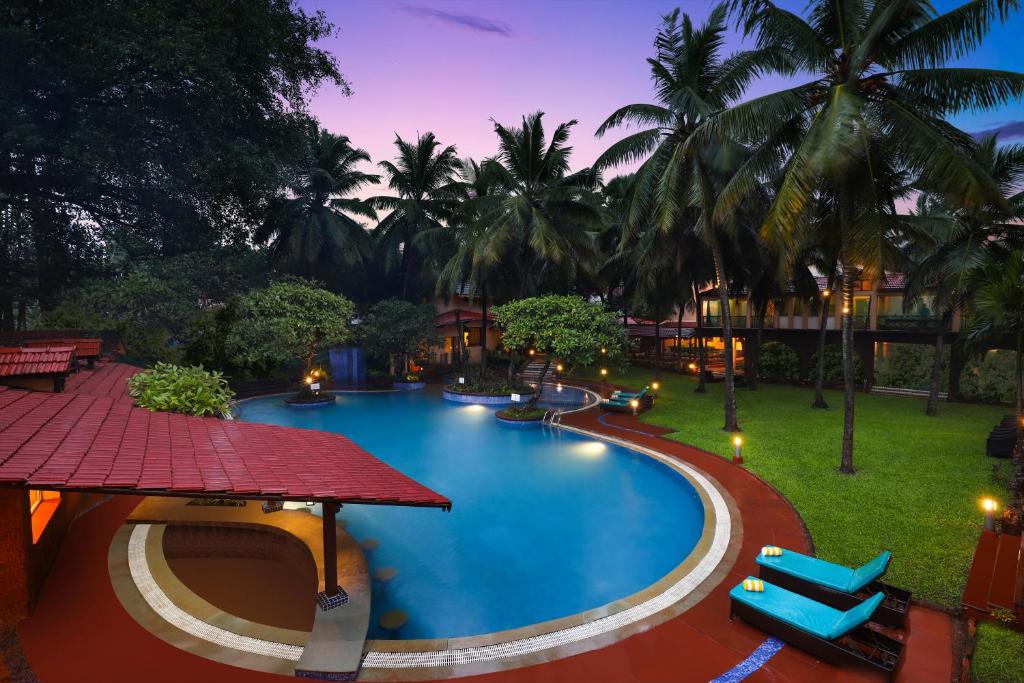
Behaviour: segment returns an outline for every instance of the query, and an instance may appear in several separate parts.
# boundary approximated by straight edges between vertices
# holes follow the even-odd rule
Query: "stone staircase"
[[[980,537],[962,598],[962,605],[966,613],[976,619],[991,619],[993,610],[1005,610],[1016,613],[1019,619],[1024,613],[1024,544],[1021,536],[994,532],[985,530]]]
[[[521,370],[520,375],[522,381],[527,384],[535,385],[539,382],[540,376],[543,370],[545,362],[544,358],[537,360],[536,357]],[[552,366],[548,369],[548,373],[546,379],[550,381],[553,376],[555,363],[553,361]]]

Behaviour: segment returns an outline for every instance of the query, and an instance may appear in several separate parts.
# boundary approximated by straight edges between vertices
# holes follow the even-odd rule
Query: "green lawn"
[[[1012,681],[1024,681],[1024,634],[999,625],[988,623],[979,624],[978,638],[971,665],[971,680],[977,683],[1008,683]]]
[[[915,596],[949,607],[957,607],[983,518],[978,502],[985,494],[1005,498],[992,479],[992,465],[998,461],[984,456],[986,434],[1007,410],[1003,407],[941,403],[938,418],[924,415],[925,400],[860,394],[856,398],[855,476],[838,474],[843,416],[840,392],[828,392],[829,411],[811,409],[812,390],[762,384],[756,392],[740,387],[737,392],[746,466],[781,491],[796,507],[809,529],[820,557],[852,566],[870,559],[882,549],[891,549],[895,558],[886,580],[912,590]],[[656,407],[642,416],[643,421],[676,429],[669,437],[728,457],[732,452],[731,435],[723,433],[722,383],[709,384],[707,395],[694,394],[694,378],[665,374]],[[635,369],[609,380],[632,386],[644,385],[653,377],[650,369]]]

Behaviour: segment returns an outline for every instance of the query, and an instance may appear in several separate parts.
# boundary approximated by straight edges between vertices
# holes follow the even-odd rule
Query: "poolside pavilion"
[[[347,658],[315,635],[324,613],[322,630],[328,638],[339,629],[330,613],[349,599],[338,581],[336,512],[344,504],[415,506],[450,509],[452,502],[377,459],[341,435],[301,429],[153,412],[135,406],[122,395],[29,392],[0,387],[0,524],[23,533],[7,535],[0,591],[7,621],[27,616],[60,540],[51,538],[43,558],[34,548],[45,537],[47,524],[30,532],[41,504],[49,504],[51,518],[66,495],[77,509],[85,507],[88,495],[136,495],[168,498],[264,501],[263,512],[275,512],[285,500],[323,504],[322,543],[314,544],[322,553],[317,622],[310,640],[323,646],[311,667],[299,660],[295,669],[313,677],[353,675],[363,649],[360,638]],[[254,525],[251,515],[232,524]]]

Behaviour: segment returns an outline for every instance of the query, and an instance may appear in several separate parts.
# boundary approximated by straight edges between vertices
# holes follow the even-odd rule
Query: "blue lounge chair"
[[[873,667],[891,676],[899,663],[903,647],[901,643],[866,626],[885,598],[884,594],[878,593],[849,610],[839,610],[767,582],[762,593],[745,591],[742,582],[730,592],[730,619],[736,617],[808,652],[820,659],[839,665],[863,664]]]
[[[905,624],[911,596],[909,592],[883,583],[879,580],[886,572],[891,560],[891,553],[887,550],[859,568],[853,569],[785,549],[780,556],[758,555],[757,561],[761,578],[779,586],[839,609],[847,610],[861,603],[869,596],[881,592],[886,598],[874,616],[875,621],[894,628],[902,628]]]
[[[626,392],[619,390],[613,391],[611,398],[622,398],[626,399],[641,398],[646,394],[649,388],[647,385],[641,392]]]
[[[647,394],[649,390],[645,387],[642,391],[629,398],[622,396],[613,396],[608,399],[602,400],[601,405],[602,409],[620,412],[628,412],[632,411],[632,407],[631,402],[635,400],[639,402],[642,407],[650,407],[652,400]]]

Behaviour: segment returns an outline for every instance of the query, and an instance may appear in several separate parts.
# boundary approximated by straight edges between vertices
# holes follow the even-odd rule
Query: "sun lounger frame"
[[[838,665],[866,665],[883,673],[891,679],[902,657],[903,644],[871,629],[865,625],[833,640],[829,641],[792,626],[748,605],[730,598],[730,621],[735,617],[807,652],[821,660]]]
[[[864,587],[860,593],[856,594],[847,593],[782,572],[770,566],[758,564],[760,578],[777,586],[812,599],[840,610],[845,611],[857,606],[870,596],[880,592],[886,596],[872,616],[872,621],[891,628],[904,629],[911,599],[911,592],[875,580]]]

